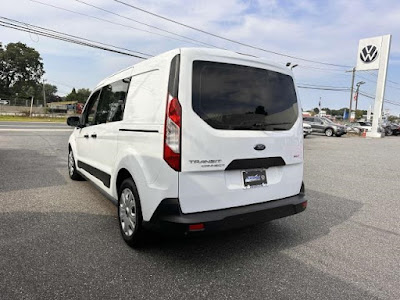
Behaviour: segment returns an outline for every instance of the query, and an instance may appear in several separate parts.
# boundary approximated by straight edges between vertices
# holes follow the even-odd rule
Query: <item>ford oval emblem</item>
[[[254,149],[260,151],[265,149],[266,147],[266,146],[262,144],[258,144],[254,146]]]

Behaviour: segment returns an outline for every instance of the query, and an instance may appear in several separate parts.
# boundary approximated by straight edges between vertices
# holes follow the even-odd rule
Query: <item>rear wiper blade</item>
[[[258,122],[251,125],[233,125],[228,129],[235,130],[246,130],[257,129],[262,130],[270,127],[271,126],[288,125],[293,123],[289,122],[273,123],[271,123]],[[278,130],[287,130],[280,128],[274,127],[271,129]]]

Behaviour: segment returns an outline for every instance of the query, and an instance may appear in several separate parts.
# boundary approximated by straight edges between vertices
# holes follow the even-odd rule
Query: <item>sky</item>
[[[299,64],[293,70],[298,86],[310,85],[344,87],[351,87],[351,72],[346,72],[356,65],[359,39],[390,34],[392,39],[385,98],[393,102],[400,102],[400,0],[365,1],[347,0],[322,1],[300,0],[183,0],[155,1],[121,0],[128,3],[185,24],[237,41],[268,50],[310,60],[346,66],[340,67],[325,65],[277,55],[243,46],[189,29],[123,5],[113,0],[71,0],[67,1],[43,0],[38,1],[94,17],[106,19],[108,22],[47,6],[31,0],[2,1],[0,16],[97,41],[154,55],[179,47],[199,47],[188,40],[136,23],[141,22],[214,46],[257,56],[281,64]],[[61,96],[69,93],[73,87],[93,89],[99,81],[113,73],[141,61],[140,59],[72,44],[6,28],[0,26],[0,41],[4,44],[20,41],[37,50],[43,59],[46,81],[57,86]],[[350,91],[331,91],[300,88],[298,93],[303,109],[307,110],[318,106],[320,99],[323,107],[336,108],[349,107]],[[377,71],[357,71],[355,82],[364,81],[360,91],[375,96]],[[375,100],[359,95],[359,109],[367,109]],[[393,115],[400,115],[400,106],[386,103],[383,108]],[[86,5],[82,1],[121,15],[119,16]]]

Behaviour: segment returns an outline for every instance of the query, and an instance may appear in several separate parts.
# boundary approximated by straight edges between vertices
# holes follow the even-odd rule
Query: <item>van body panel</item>
[[[141,202],[143,218],[144,221],[149,221],[153,213],[156,209],[161,201],[166,198],[174,198],[178,197],[178,173],[171,169],[162,159],[159,155],[159,147],[162,147],[163,137],[162,133],[150,133],[124,131],[119,134],[118,139],[119,151],[117,159],[118,163],[115,170],[114,176],[114,195],[117,196],[117,191],[116,180],[119,170],[124,169],[128,170],[132,176],[139,193]]]
[[[215,62],[264,69],[291,76],[291,72],[285,68],[259,62],[240,55],[223,55],[224,51],[217,55],[208,55],[203,51],[192,51],[183,49],[181,53],[181,63],[179,89],[179,98],[182,108],[182,170],[179,174],[179,197],[182,213],[191,213],[228,208],[258,203],[292,196],[298,194],[301,187],[303,175],[303,142],[301,110],[298,100],[296,104],[298,113],[297,118],[289,130],[266,131],[262,130],[222,130],[213,128],[208,124],[194,111],[192,102],[193,70],[193,61]],[[232,161],[250,159],[265,158],[281,157],[286,165],[265,169],[267,180],[266,186],[246,188],[243,182],[243,171],[249,170],[244,166],[242,170],[229,171],[225,170]],[[255,146],[259,144],[265,145],[265,149],[261,151],[255,150]]]
[[[125,103],[122,121],[118,121],[89,126],[74,130],[69,142],[74,153],[78,171],[90,180],[113,199],[118,200],[118,191],[117,180],[119,172],[124,169],[130,173],[135,183],[140,197],[143,220],[149,223],[165,199],[175,199],[178,206],[179,214],[188,217],[192,214],[201,219],[200,212],[210,213],[231,208],[231,213],[244,212],[238,208],[254,204],[253,209],[262,203],[291,197],[300,193],[303,176],[303,133],[300,103],[296,101],[297,117],[288,130],[229,130],[213,128],[195,111],[192,100],[193,72],[193,61],[203,61],[243,66],[267,70],[293,77],[290,69],[255,58],[223,50],[188,48],[176,49],[144,61],[111,76],[100,82],[95,90],[117,81],[130,77],[130,83]],[[182,110],[180,136],[181,171],[177,172],[168,165],[163,156],[167,101],[173,97],[177,97]],[[254,169],[265,171],[267,184],[256,187],[245,187],[243,183],[243,171]],[[169,95],[170,70],[173,58],[180,53],[179,64],[179,83],[174,95]],[[80,161],[109,175],[110,181],[108,186],[97,176],[78,166]],[[267,167],[253,168],[257,163],[248,164],[248,160],[258,160],[262,162],[272,158],[273,163]],[[285,205],[297,205],[301,197],[291,204],[284,201]],[[97,134],[97,138],[87,138],[83,136]],[[266,149],[258,149],[256,145],[263,145]],[[277,208],[280,204],[276,202],[271,207]],[[264,209],[270,206],[260,205]]]

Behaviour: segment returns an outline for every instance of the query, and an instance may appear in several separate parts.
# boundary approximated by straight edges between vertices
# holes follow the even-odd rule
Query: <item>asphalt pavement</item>
[[[0,130],[0,299],[274,299],[400,299],[400,258],[399,157],[400,136],[381,139],[311,136],[305,138],[305,182],[309,206],[304,213],[264,224],[204,237],[173,239],[151,234],[145,246],[139,250],[129,249],[120,236],[115,206],[86,181],[74,182],[69,179],[67,171],[67,142],[71,129],[59,124],[26,124],[0,122],[0,129],[19,129],[15,130]]]

